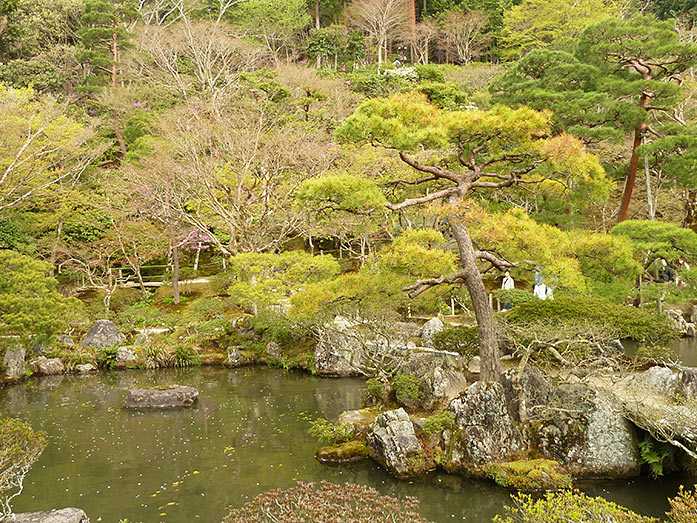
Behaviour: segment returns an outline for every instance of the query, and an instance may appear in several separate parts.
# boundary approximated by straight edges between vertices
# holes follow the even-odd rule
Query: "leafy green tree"
[[[235,17],[235,22],[244,27],[253,35],[265,44],[275,57],[279,58],[282,53],[289,57],[296,37],[310,24],[311,19],[307,9],[306,0],[248,0],[237,7]]]
[[[500,41],[508,56],[519,56],[534,48],[556,46],[568,47],[571,41],[577,37],[587,26],[618,14],[614,6],[602,0],[584,0],[580,1],[562,0],[525,0],[505,12]]]
[[[234,280],[227,291],[234,303],[256,313],[261,309],[273,305],[282,305],[287,302],[291,295],[301,290],[304,286],[335,277],[339,272],[339,265],[330,255],[315,256],[301,251],[288,251],[277,255],[270,253],[242,253],[230,258],[229,270]]]
[[[0,308],[3,312],[0,318],[0,334],[4,336],[18,336],[23,344],[28,345],[33,340],[48,340],[56,333],[66,328],[70,322],[78,319],[82,308],[81,302],[74,298],[66,298],[57,291],[58,281],[48,276],[51,267],[45,263],[9,250],[0,250]]]
[[[489,111],[474,110],[445,112],[432,105],[422,95],[410,94],[366,101],[337,131],[337,139],[346,142],[370,142],[395,150],[401,160],[422,177],[403,181],[429,190],[416,197],[389,203],[385,206],[396,212],[415,206],[445,204],[437,210],[447,221],[458,247],[462,269],[441,277],[419,280],[409,288],[413,297],[438,284],[464,282],[469,292],[478,322],[482,357],[482,380],[499,380],[500,368],[494,319],[477,261],[482,260],[500,268],[511,267],[511,263],[483,250],[475,250],[466,223],[468,194],[476,192],[495,192],[517,185],[549,185],[573,183],[576,175],[603,178],[605,174],[596,159],[594,168],[576,169],[576,163],[586,164],[592,157],[578,146],[578,141],[565,136],[550,139],[549,116],[527,108],[514,109],[498,106]],[[408,153],[423,148],[432,150],[423,158]]]
[[[94,74],[86,79],[85,89],[95,92],[105,85],[116,90],[121,69],[122,54],[124,49],[128,46],[130,35],[128,27],[135,19],[137,15],[134,0],[116,0],[112,1],[98,0],[87,0],[85,4],[85,11],[82,20],[83,28],[79,31],[85,51],[78,57],[81,61],[89,64],[93,68]],[[115,108],[111,110],[114,130],[122,157],[127,154],[127,146],[120,129],[118,114]]]
[[[62,181],[72,179],[82,174],[95,157],[105,149],[100,145],[87,146],[94,132],[74,118],[67,104],[58,102],[50,96],[37,96],[32,88],[9,89],[0,83],[0,113],[4,116],[0,129],[0,213],[46,191]]]
[[[632,20],[608,19],[588,27],[581,34],[574,54],[544,50],[534,51],[525,56],[514,68],[497,79],[491,86],[495,101],[516,105],[522,104],[539,109],[550,109],[554,112],[557,128],[578,135],[588,142],[609,139],[620,139],[630,132],[634,133],[629,167],[619,217],[620,221],[626,219],[636,178],[639,159],[639,147],[646,136],[660,136],[660,130],[652,122],[664,123],[680,97],[679,77],[697,61],[697,45],[680,42],[670,23],[657,21],[651,17],[643,16]]]
[[[24,479],[30,468],[37,460],[47,445],[47,435],[43,432],[35,432],[28,423],[15,418],[1,418],[0,423],[0,517],[9,517],[12,513],[11,503],[14,498],[22,493]]]
[[[617,225],[612,229],[611,234],[626,237],[631,241],[636,257],[645,269],[650,267],[656,260],[664,258],[670,263],[676,264],[680,259],[693,263],[697,261],[697,233],[690,229],[685,229],[671,223],[643,220],[627,220]]]

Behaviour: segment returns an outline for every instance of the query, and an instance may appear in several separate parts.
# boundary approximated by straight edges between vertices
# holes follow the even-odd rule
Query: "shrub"
[[[35,432],[28,423],[12,418],[2,418],[0,422],[0,520],[11,514],[11,500],[22,492],[24,478],[33,464],[37,461],[47,444],[46,434],[42,432]]]
[[[311,426],[308,430],[308,433],[320,441],[320,442],[325,441],[331,444],[336,444],[348,441],[354,436],[354,428],[350,425],[338,425],[324,418],[318,418],[311,422]]]
[[[635,513],[623,507],[599,497],[593,498],[589,497],[577,490],[566,490],[558,492],[547,492],[543,498],[535,499],[527,494],[513,494],[514,507],[506,507],[506,517],[496,516],[493,520],[498,523],[575,523],[598,522],[602,521],[617,523],[658,523],[657,519],[643,516]]]
[[[417,90],[426,95],[432,104],[442,109],[447,110],[461,109],[469,103],[469,96],[461,90],[457,84],[451,83],[428,82],[418,86]]]
[[[640,360],[644,360],[655,363],[659,363],[674,362],[680,359],[672,348],[663,346],[646,346],[639,348],[635,356],[636,359]]]
[[[115,366],[116,362],[118,347],[114,346],[113,347],[109,347],[97,349],[96,354],[97,363],[100,368],[113,370]]]
[[[666,514],[673,523],[692,523],[697,521],[697,485],[693,491],[685,491],[684,487],[681,485],[677,496],[669,499],[671,510],[666,513]]]
[[[382,495],[377,491],[367,486],[352,484],[337,485],[323,481],[320,485],[300,482],[294,487],[287,489],[277,489],[260,494],[240,508],[231,510],[222,523],[265,523],[271,521],[359,521],[369,523],[381,523],[386,521],[406,523],[429,523],[417,513],[419,503],[417,499],[409,497],[402,500]]]
[[[426,419],[422,426],[423,433],[427,435],[440,433],[447,429],[452,429],[455,425],[455,414],[449,411],[441,411]]]
[[[423,399],[424,395],[423,391],[420,388],[421,380],[414,376],[409,374],[397,374],[392,381],[392,388],[398,403],[406,406],[414,404]]]
[[[492,293],[495,298],[498,298],[501,304],[510,303],[513,307],[535,300],[535,296],[530,292],[520,289],[495,289]]]
[[[479,350],[479,344],[478,331],[477,327],[472,327],[458,326],[451,328],[445,329],[435,334],[433,338],[433,345],[435,349],[459,353],[465,356],[471,357],[478,354]]]
[[[425,64],[423,65],[416,65],[415,68],[421,81],[445,82],[445,78],[442,71],[436,65],[432,64]]]
[[[182,367],[197,366],[201,365],[201,361],[200,357],[194,348],[189,345],[179,344],[174,348],[174,363],[175,367]]]
[[[521,304],[508,313],[506,318],[508,322],[522,324],[537,322],[548,322],[557,325],[561,322],[569,324],[583,321],[602,326],[607,326],[615,330],[618,338],[631,338],[640,342],[655,343],[675,338],[677,334],[670,324],[666,316],[646,310],[624,305],[617,305],[607,300],[599,298],[568,296],[560,296],[553,300],[534,300]]]

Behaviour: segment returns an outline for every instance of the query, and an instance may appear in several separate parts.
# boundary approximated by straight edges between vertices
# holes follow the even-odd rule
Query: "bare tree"
[[[428,64],[431,50],[432,43],[435,41],[438,35],[438,30],[435,24],[432,20],[427,20],[415,25],[415,28],[411,35],[410,44],[414,54],[414,63]]]
[[[61,181],[78,177],[106,149],[104,145],[89,149],[85,146],[94,134],[93,128],[85,128],[68,118],[69,103],[58,103],[49,98],[33,99],[33,92],[9,89],[0,95],[0,110],[3,120],[0,130],[0,211],[17,205],[31,196],[46,190]]]
[[[174,90],[186,99],[194,92],[198,94],[202,93],[211,101],[216,103],[224,100],[238,80],[239,73],[253,69],[260,65],[268,56],[263,49],[233,37],[223,24],[208,22],[196,22],[183,15],[180,22],[170,27],[159,27],[144,33],[140,44],[146,58],[136,64],[137,72],[148,76],[148,80]],[[193,67],[183,68],[182,62],[188,62]]]
[[[357,0],[351,4],[348,10],[349,16],[353,23],[368,33],[375,42],[377,47],[378,74],[380,73],[383,61],[387,51],[387,45],[390,38],[402,36],[408,27],[410,18],[409,11],[409,4],[407,0]]]
[[[454,8],[441,15],[441,33],[443,43],[449,52],[454,52],[458,62],[466,64],[472,61],[478,54],[488,38],[482,33],[488,22],[488,16],[481,11],[476,10],[466,13],[458,9]]]

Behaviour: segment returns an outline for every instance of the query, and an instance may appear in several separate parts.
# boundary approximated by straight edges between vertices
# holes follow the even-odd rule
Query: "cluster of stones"
[[[478,382],[478,365],[456,354],[435,350],[426,346],[432,339],[432,328],[438,329],[438,322],[432,320],[421,332],[414,326],[400,325],[391,345],[383,348],[394,353],[403,361],[399,371],[417,377],[420,394],[399,401],[394,394],[380,401],[382,410],[368,409],[343,413],[338,423],[353,425],[355,436],[367,446],[369,455],[397,477],[412,477],[434,469],[481,477],[493,477],[501,471],[524,469],[529,476],[526,486],[543,489],[568,486],[571,477],[592,479],[633,477],[640,474],[641,465],[637,442],[637,426],[655,433],[670,432],[684,448],[697,449],[697,369],[655,367],[617,383],[586,385],[577,380],[561,384],[539,369],[529,368],[521,372],[513,368],[506,370],[500,383]],[[370,340],[360,339],[350,324],[336,323],[323,334],[315,354],[315,363],[320,374],[331,376],[362,375],[367,352],[375,349]],[[430,413],[446,411],[453,423],[434,434],[422,431]],[[539,457],[544,469],[519,467],[517,463],[521,456]],[[647,410],[655,414],[641,424],[637,415]],[[322,449],[322,461],[330,461],[332,449]],[[407,342],[421,335],[422,346]],[[346,458],[341,445],[335,452]],[[397,402],[400,408],[383,409]]]

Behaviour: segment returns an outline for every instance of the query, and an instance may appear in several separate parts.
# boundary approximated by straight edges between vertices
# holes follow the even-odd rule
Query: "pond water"
[[[697,338],[684,337],[686,338],[679,338],[668,343],[668,346],[674,350],[683,365],[693,367],[697,367]],[[627,354],[634,355],[637,351],[639,347],[638,343],[632,340],[622,340],[622,343],[626,350]]]
[[[422,515],[433,521],[489,521],[508,501],[509,493],[489,483],[436,474],[416,482],[397,481],[371,462],[348,468],[334,468],[321,465],[312,456],[318,445],[307,433],[307,416],[335,419],[344,410],[360,407],[362,381],[352,379],[334,380],[314,378],[304,374],[259,367],[227,370],[213,367],[187,370],[129,371],[87,376],[60,376],[35,379],[28,383],[0,389],[0,414],[20,417],[49,434],[50,444],[26,479],[24,493],[14,501],[16,512],[75,506],[85,510],[93,522],[117,522],[124,517],[132,522],[219,522],[231,506],[238,507],[260,492],[274,488],[292,486],[296,480],[311,481],[354,482],[372,486],[384,493],[398,496],[413,495],[421,500]],[[599,483],[585,488],[591,494],[604,496],[646,514],[661,515],[667,508],[666,496],[674,495],[680,483],[690,484],[691,478],[674,477],[660,482],[645,479]],[[124,390],[136,386],[153,386],[176,383],[198,387],[200,404],[194,409],[173,411],[131,412],[120,407]]]

